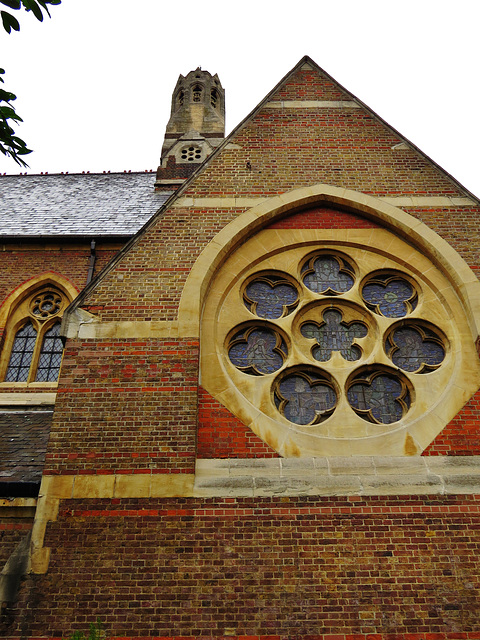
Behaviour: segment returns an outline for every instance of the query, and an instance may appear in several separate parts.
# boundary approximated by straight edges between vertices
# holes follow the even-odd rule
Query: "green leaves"
[[[42,9],[50,16],[48,5],[56,5],[61,4],[61,0],[0,0],[0,4],[1,4],[15,10],[19,10],[23,7],[27,11],[31,11],[37,19],[41,22],[43,21],[44,17]],[[20,29],[20,25],[17,19],[13,15],[6,11],[1,11],[2,22],[5,30],[10,34],[12,30],[19,31]]]
[[[21,138],[15,136],[15,132],[11,125],[13,123],[17,124],[23,120],[16,112],[11,103],[17,97],[12,93],[0,88],[0,152],[4,155],[12,158],[18,165],[28,168],[28,164],[20,157],[26,155],[32,152]],[[5,82],[1,76],[5,73],[4,69],[0,69],[0,82]]]
[[[21,138],[15,136],[15,132],[11,125],[22,122],[22,118],[16,113],[15,109],[10,103],[16,99],[16,95],[0,88],[0,153],[12,158],[16,163],[24,167],[28,167],[28,165],[21,156],[26,155],[32,152]],[[0,4],[14,10],[19,10],[23,7],[27,11],[31,11],[38,21],[42,22],[44,17],[42,9],[50,16],[48,5],[57,5],[61,4],[61,0],[0,0]],[[9,33],[20,30],[20,25],[18,21],[11,13],[2,10],[0,13],[4,29]],[[4,69],[0,69],[0,83],[5,82],[1,76],[5,73]]]
[[[19,0],[0,0],[0,3],[12,9],[18,10],[21,6],[21,1]]]
[[[20,25],[14,16],[7,12],[1,11],[0,13],[1,15],[3,26],[7,33],[11,33],[12,29],[16,31],[20,31]]]

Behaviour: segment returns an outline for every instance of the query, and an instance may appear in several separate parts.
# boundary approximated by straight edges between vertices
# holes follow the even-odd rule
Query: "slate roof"
[[[0,440],[0,497],[23,496],[35,496],[38,492],[51,425],[53,411],[36,411],[0,412],[0,432],[2,436]]]
[[[29,237],[40,236],[79,236],[132,235],[138,231],[164,203],[173,191],[164,192],[154,191],[155,173],[113,173],[100,174],[0,175],[0,235]]]

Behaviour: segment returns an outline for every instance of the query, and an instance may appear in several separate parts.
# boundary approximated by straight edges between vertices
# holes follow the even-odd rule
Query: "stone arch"
[[[247,239],[275,220],[287,216],[300,208],[323,204],[341,206],[377,222],[407,241],[425,254],[453,285],[466,312],[473,338],[477,340],[480,334],[480,282],[462,257],[444,240],[426,225],[406,212],[375,197],[351,190],[322,184],[298,189],[267,199],[240,215],[220,231],[204,249],[194,264],[184,288],[180,302],[178,319],[180,335],[198,335],[203,300],[213,277],[228,255]]]
[[[55,272],[45,272],[45,273],[35,276],[24,282],[8,295],[0,307],[0,328],[4,328],[12,312],[21,301],[40,287],[51,285],[55,286],[64,292],[71,302],[78,295],[79,291],[68,279]]]

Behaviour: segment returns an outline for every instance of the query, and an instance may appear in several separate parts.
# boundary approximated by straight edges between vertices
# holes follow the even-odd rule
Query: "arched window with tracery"
[[[219,95],[217,89],[213,88],[212,88],[211,92],[210,97],[211,106],[215,109],[218,107],[219,103]]]
[[[8,320],[5,343],[1,363],[1,371],[2,380],[7,383],[56,382],[59,374],[63,351],[63,345],[60,334],[61,317],[70,300],[63,291],[51,284],[40,288],[34,293],[30,293],[21,299]]]
[[[195,103],[200,103],[202,100],[202,89],[201,85],[196,85],[195,84],[192,90],[192,101]]]

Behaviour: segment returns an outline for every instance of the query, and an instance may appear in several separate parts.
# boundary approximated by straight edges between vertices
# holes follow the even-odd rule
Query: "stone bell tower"
[[[180,75],[172,96],[171,113],[167,126],[155,185],[157,189],[171,188],[184,182],[216,147],[223,141],[225,133],[225,92],[217,75],[212,76],[209,72],[198,68],[184,76]]]

